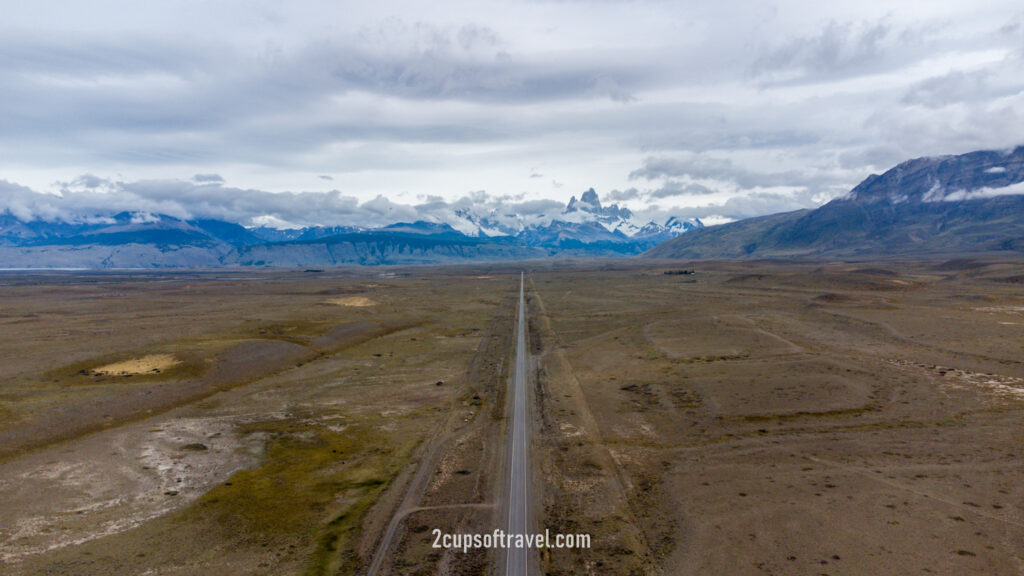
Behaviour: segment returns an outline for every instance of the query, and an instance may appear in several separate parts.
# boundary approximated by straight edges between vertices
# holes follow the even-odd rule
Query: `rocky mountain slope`
[[[964,155],[920,158],[905,162],[880,175],[871,175],[847,194],[815,210],[805,210],[754,218],[702,230],[668,241],[645,253],[648,258],[692,258],[835,257],[937,255],[1009,251],[1024,252],[1024,146],[1013,150],[972,152]]]

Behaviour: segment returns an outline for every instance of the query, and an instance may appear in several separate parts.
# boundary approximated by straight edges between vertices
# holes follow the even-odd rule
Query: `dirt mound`
[[[92,374],[106,376],[123,376],[154,373],[160,372],[181,364],[180,360],[176,359],[173,354],[153,354],[109,364],[92,369]]]
[[[341,306],[358,307],[366,307],[377,306],[377,302],[366,297],[360,296],[348,296],[350,297],[334,298],[327,300],[327,303]]]
[[[1024,283],[1024,275],[1016,275],[1012,276],[1009,276],[997,278],[993,278],[993,281],[998,282],[1005,283],[1020,284]]]
[[[767,276],[762,274],[741,274],[728,278],[724,283],[731,284],[753,282],[761,281],[767,278]]]
[[[872,275],[893,277],[898,276],[898,273],[892,270],[882,268],[870,267],[865,268],[859,268],[852,270],[853,273],[862,274]]]
[[[968,258],[958,258],[949,260],[935,266],[934,269],[941,271],[957,271],[974,270],[986,267],[987,263]]]
[[[378,323],[365,321],[338,325],[323,335],[314,339],[311,344],[318,349],[338,349],[360,343],[382,335],[389,331]]]
[[[846,294],[830,293],[824,293],[817,296],[812,299],[818,302],[833,303],[842,303],[854,301],[856,299]]]

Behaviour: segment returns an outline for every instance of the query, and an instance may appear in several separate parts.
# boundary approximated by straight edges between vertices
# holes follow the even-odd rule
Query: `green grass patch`
[[[354,423],[340,433],[296,419],[254,423],[243,427],[239,432],[268,434],[270,438],[261,467],[237,472],[229,480],[206,493],[184,513],[208,515],[246,540],[289,539],[310,552],[305,574],[351,574],[359,560],[355,551],[355,537],[366,513],[388,484],[407,462],[420,437],[386,432],[368,423]]]

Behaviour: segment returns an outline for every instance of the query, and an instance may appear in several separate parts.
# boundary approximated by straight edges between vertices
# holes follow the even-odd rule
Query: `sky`
[[[653,220],[673,215],[719,222],[823,204],[866,178],[909,158],[1024,145],[1024,9],[1018,1],[695,2],[683,1],[463,1],[402,2],[186,0],[169,1],[6,1],[0,33],[0,210],[43,219],[83,217],[103,209],[135,209],[280,226],[368,224],[471,206],[481,210],[552,210],[592,186],[605,204],[615,202]]]

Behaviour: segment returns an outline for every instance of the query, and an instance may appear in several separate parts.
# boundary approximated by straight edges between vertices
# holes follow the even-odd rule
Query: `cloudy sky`
[[[911,157],[1024,144],[1024,10],[1017,1],[682,2],[666,1],[396,2],[179,0],[171,2],[37,0],[5,3],[0,34],[0,207],[27,214],[97,207],[157,209],[186,216],[217,216],[249,223],[352,224],[369,214],[414,213],[423,207],[473,204],[549,208],[588,188],[641,214],[698,216],[718,221],[817,205],[853,187],[862,178]]]

